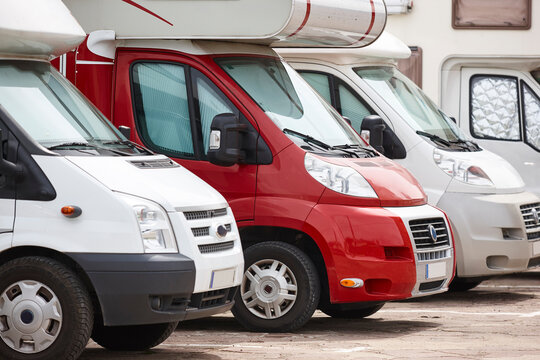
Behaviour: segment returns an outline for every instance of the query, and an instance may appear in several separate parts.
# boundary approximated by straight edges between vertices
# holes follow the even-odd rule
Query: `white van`
[[[416,72],[423,75],[423,90],[439,104],[448,115],[454,117],[461,130],[485,148],[499,155],[511,163],[523,178],[527,190],[540,196],[540,86],[538,82],[540,65],[540,6],[531,0],[483,0],[451,1],[415,0],[413,9],[409,13],[388,17],[387,29],[409,45],[422,50],[421,67]]]
[[[225,199],[202,180],[164,156],[157,155],[126,140],[48,61],[78,45],[86,37],[84,32],[60,0],[5,0],[0,13],[0,332],[0,359],[76,359],[84,349],[90,336],[99,344],[110,349],[137,350],[150,348],[164,341],[175,329],[178,321],[229,311],[243,272],[243,257],[235,219]]]
[[[509,163],[500,157],[482,148],[459,130],[452,120],[433,103],[416,85],[397,70],[394,60],[410,56],[410,49],[398,39],[384,32],[377,41],[363,49],[336,48],[332,49],[278,49],[279,53],[330,103],[346,118],[357,132],[369,132],[373,146],[408,169],[420,182],[428,196],[428,202],[446,211],[451,221],[456,243],[457,276],[450,287],[456,290],[465,290],[474,287],[486,276],[523,271],[537,265],[540,259],[540,224],[531,227],[527,213],[540,206],[538,196],[524,191],[524,184],[520,176]]]

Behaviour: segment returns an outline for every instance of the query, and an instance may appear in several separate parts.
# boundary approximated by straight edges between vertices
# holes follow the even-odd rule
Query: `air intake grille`
[[[129,161],[131,164],[139,168],[144,169],[166,168],[173,168],[180,167],[178,164],[173,161],[169,159],[160,159],[160,160],[138,161]]]
[[[427,219],[409,220],[409,226],[413,236],[417,249],[425,249],[434,248],[442,246],[447,246],[450,244],[448,230],[443,218],[431,218]],[[435,239],[432,238],[430,231],[430,224],[435,230],[437,235]]]
[[[528,204],[520,206],[521,211],[527,231],[531,230],[535,230],[540,231],[540,221],[537,222],[540,216],[540,203],[536,203],[532,204]],[[531,239],[531,235],[535,235],[535,233],[529,233],[527,238]],[[535,238],[534,236],[532,239],[538,238],[539,236],[537,233]]]
[[[192,228],[192,232],[195,237],[209,236],[210,234],[210,227],[208,226],[206,227],[202,227]],[[230,232],[232,228],[231,229],[231,224],[226,224],[224,225],[228,232]]]
[[[213,218],[227,215],[227,211],[226,207],[221,209],[210,210],[198,211],[184,212],[184,214],[187,220],[196,220]]]
[[[450,256],[448,255],[449,251],[447,250],[437,250],[439,251],[434,251],[421,253],[417,253],[418,262],[419,261],[425,261],[441,259],[447,258]]]
[[[198,245],[199,249],[202,254],[214,253],[229,250],[233,248],[234,246],[234,241],[227,241],[227,242]]]

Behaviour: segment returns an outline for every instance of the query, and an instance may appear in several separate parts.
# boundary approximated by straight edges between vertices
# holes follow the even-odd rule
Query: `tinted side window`
[[[331,104],[332,103],[331,92],[331,86],[329,76],[324,74],[319,73],[307,72],[299,72],[302,76],[327,102]]]
[[[359,133],[361,132],[361,126],[363,119],[367,116],[372,114],[372,111],[354,94],[350,91],[342,84],[338,84],[338,89],[340,104],[340,111],[342,115],[348,118],[351,122],[352,127]]]
[[[210,127],[213,120],[216,115],[224,113],[232,113],[240,116],[239,111],[209,79],[197,70],[192,69],[192,75],[194,86],[194,95],[196,99],[196,107],[198,110],[198,117],[200,120],[203,143],[204,154],[207,154],[208,150],[208,145],[210,134]]]
[[[517,141],[521,139],[520,120],[518,102],[518,97],[517,78],[491,75],[478,75],[472,77],[470,83],[470,118],[471,134],[475,137]]]
[[[531,88],[522,81],[523,106],[525,137],[525,141],[535,149],[540,151],[540,100]]]
[[[149,62],[147,63],[137,63],[133,65],[132,74],[136,117],[142,139],[151,148],[157,151],[173,157],[194,157],[194,149],[186,79],[186,69],[183,65]]]

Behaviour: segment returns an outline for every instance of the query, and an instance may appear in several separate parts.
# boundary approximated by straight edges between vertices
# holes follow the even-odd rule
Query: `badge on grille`
[[[223,225],[219,225],[216,230],[216,235],[221,238],[222,238],[226,236],[228,232],[228,229]]]
[[[538,211],[534,208],[532,208],[531,211],[534,221],[535,226],[536,225],[540,225],[540,217]]]
[[[437,242],[437,234],[436,230],[434,226],[430,224],[429,226],[428,224],[428,229],[432,242],[435,243]]]

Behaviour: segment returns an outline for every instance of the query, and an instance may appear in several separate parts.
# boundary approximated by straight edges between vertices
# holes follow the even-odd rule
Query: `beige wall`
[[[454,30],[451,25],[452,18],[451,14],[452,0],[414,0],[414,6],[411,13],[403,15],[392,15],[388,17],[386,30],[392,33],[405,42],[408,46],[420,46],[423,50],[423,88],[431,98],[439,102],[439,77],[441,64],[448,55],[536,55],[540,57],[540,0],[532,0],[532,25],[530,30]]]

